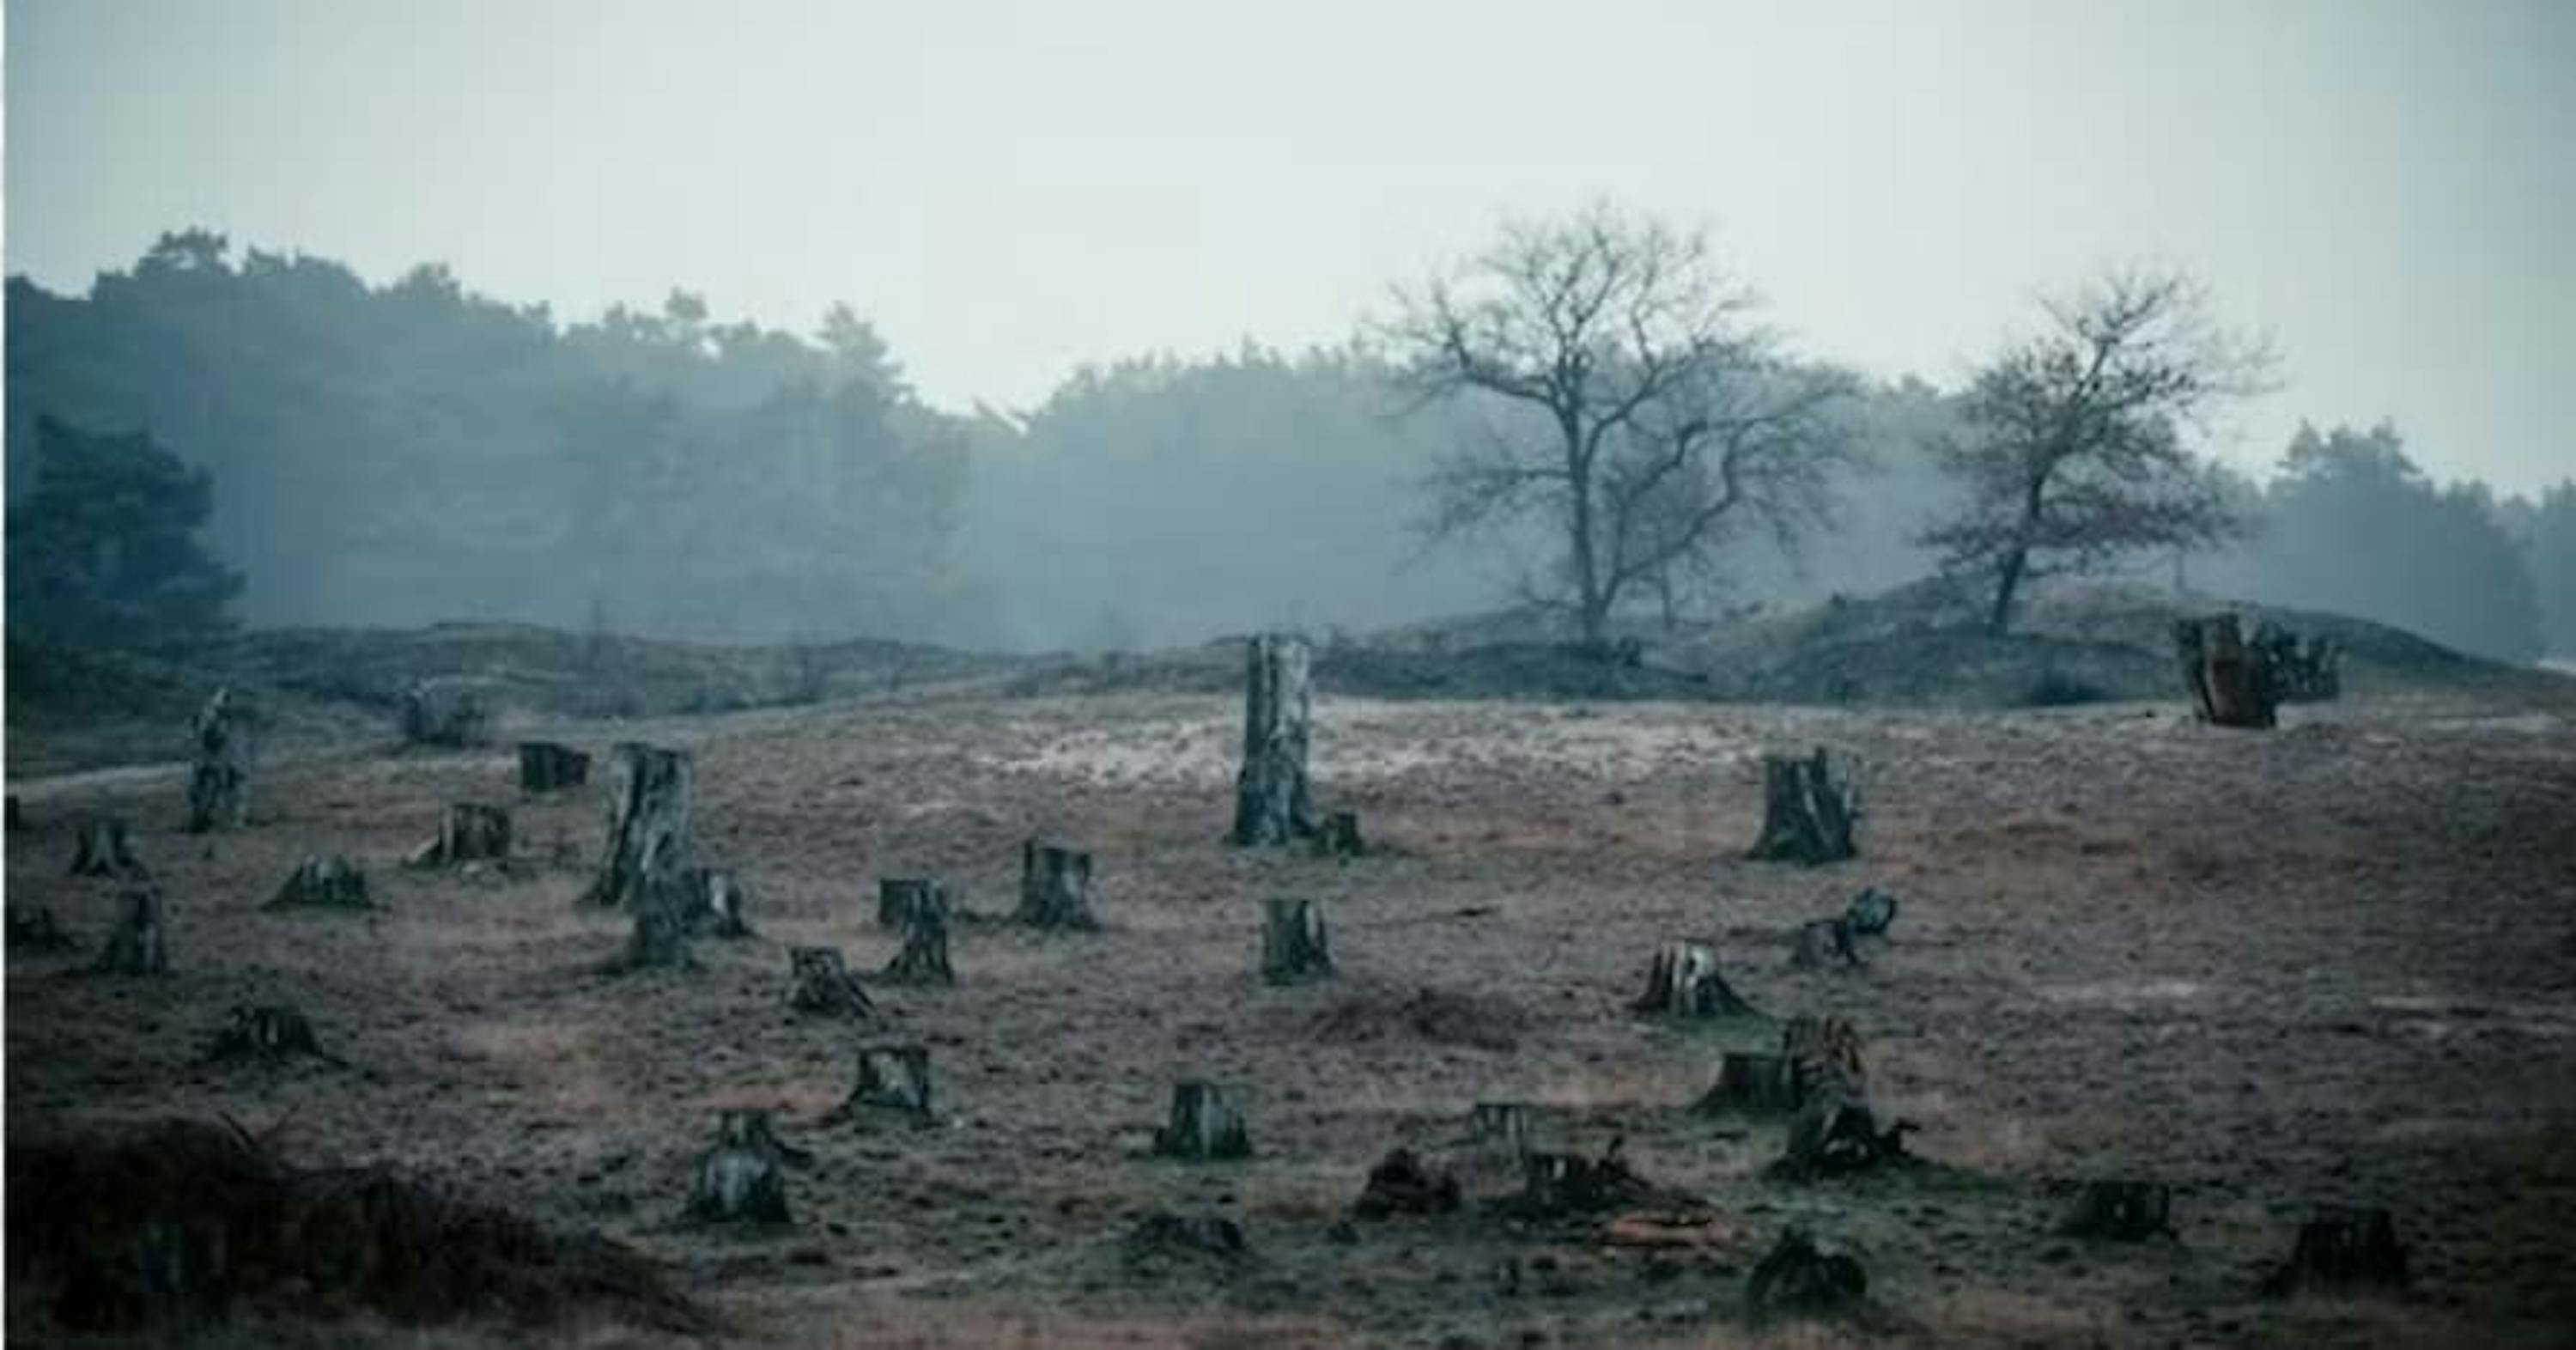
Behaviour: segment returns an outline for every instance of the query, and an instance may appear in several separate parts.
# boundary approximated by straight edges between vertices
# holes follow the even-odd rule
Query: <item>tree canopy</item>
[[[230,607],[243,586],[242,577],[213,558],[195,536],[212,511],[212,479],[140,433],[89,434],[41,413],[34,418],[33,488],[6,513],[9,622],[56,641],[93,646],[130,646],[185,641],[219,635],[233,627]]]

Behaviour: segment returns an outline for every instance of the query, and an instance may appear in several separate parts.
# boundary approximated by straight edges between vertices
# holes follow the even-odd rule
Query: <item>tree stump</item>
[[[1360,829],[1358,812],[1349,810],[1338,810],[1326,816],[1315,833],[1314,848],[1319,857],[1349,858],[1363,856],[1365,848]]]
[[[690,898],[684,919],[691,935],[730,939],[746,938],[753,934],[746,915],[752,900],[751,888],[729,870],[707,867],[684,868],[682,876]]]
[[[1791,1227],[1756,1265],[1748,1281],[1746,1294],[1748,1309],[1757,1319],[1774,1312],[1814,1313],[1829,1312],[1861,1299],[1866,1293],[1866,1274],[1856,1259],[1847,1254],[1822,1248],[1805,1229]]]
[[[1784,1114],[1798,1109],[1800,1093],[1793,1061],[1783,1054],[1732,1051],[1723,1054],[1717,1080],[1694,1108],[1707,1113],[1738,1112],[1757,1115]]]
[[[855,976],[847,969],[842,953],[833,947],[799,946],[790,950],[792,985],[789,998],[790,1008],[806,1013],[863,1019],[874,1016],[873,1003]]]
[[[2301,1227],[2290,1258],[2264,1282],[2263,1292],[2274,1297],[2309,1290],[2333,1292],[2360,1289],[2402,1290],[2409,1281],[2407,1250],[2396,1239],[2392,1215],[2384,1208],[2325,1207]]]
[[[228,1011],[226,1023],[212,1039],[205,1058],[215,1062],[254,1061],[271,1065],[301,1055],[337,1064],[342,1061],[322,1049],[307,1018],[292,1004],[235,1005]]]
[[[513,840],[510,814],[503,808],[477,803],[453,803],[445,809],[438,835],[415,850],[405,860],[406,866],[421,867],[455,866],[470,862],[508,860]]]
[[[1262,957],[1262,977],[1271,984],[1281,985],[1325,978],[1334,973],[1320,904],[1311,900],[1274,898],[1267,901]]]
[[[342,855],[306,855],[266,907],[272,909],[308,907],[351,909],[369,909],[370,902],[365,874]]]
[[[919,985],[950,985],[956,980],[948,956],[948,900],[945,889],[931,882],[927,890],[913,894],[905,903],[902,946],[884,969],[888,980]]]
[[[1266,633],[1252,637],[1247,648],[1245,719],[1232,842],[1239,846],[1281,845],[1312,834],[1315,826],[1307,768],[1311,720],[1310,649],[1303,639],[1288,634]]]
[[[15,954],[50,954],[76,949],[79,942],[60,926],[50,908],[39,906],[9,906],[6,910],[6,944],[8,952]]]
[[[1810,1093],[1791,1124],[1783,1156],[1772,1164],[1768,1174],[1780,1179],[1801,1182],[1848,1175],[1907,1158],[1902,1136],[1917,1127],[1902,1119],[1881,1131],[1871,1110],[1862,1100],[1837,1092]]]
[[[228,688],[219,688],[197,715],[192,728],[194,753],[189,790],[188,833],[202,833],[220,826],[239,827],[245,819],[250,768],[250,746],[247,725]]]
[[[147,882],[131,878],[118,895],[119,916],[94,966],[99,973],[136,975],[159,974],[168,970],[162,904],[158,891]]]
[[[916,1044],[888,1044],[864,1047],[859,1051],[857,1083],[847,1098],[824,1118],[826,1123],[863,1122],[874,1119],[895,1119],[921,1125],[933,1122],[932,1085],[928,1047]]]
[[[1410,1150],[1397,1147],[1372,1168],[1352,1212],[1356,1217],[1374,1219],[1396,1214],[1436,1214],[1458,1210],[1463,1198],[1457,1179],[1446,1171],[1430,1166]]]
[[[607,839],[600,870],[586,896],[597,905],[633,908],[654,881],[689,867],[694,851],[690,835],[690,759],[686,753],[627,741],[615,746]]]
[[[463,679],[443,678],[415,681],[404,689],[400,697],[400,730],[405,743],[459,749],[484,743],[491,718],[478,689]]]
[[[1760,837],[1747,856],[1755,861],[1788,861],[1815,866],[1848,859],[1858,854],[1852,835],[1860,813],[1857,789],[1833,778],[1826,749],[1818,746],[1807,759],[1778,755],[1764,756],[1765,818]]]
[[[1898,902],[1895,897],[1875,888],[1864,888],[1846,907],[1844,918],[1853,937],[1868,937],[1883,936],[1892,924],[1898,910]]]
[[[946,904],[945,887],[937,880],[921,878],[881,878],[877,921],[882,928],[895,929],[904,927],[912,908],[926,899],[936,897],[944,911]]]
[[[1152,1151],[1155,1156],[1191,1160],[1233,1160],[1252,1156],[1242,1116],[1215,1084],[1192,1080],[1175,1085],[1168,1124],[1155,1134]]]
[[[1631,1006],[1637,1013],[1696,1019],[1743,1015],[1755,1011],[1733,992],[1720,973],[1712,950],[1701,944],[1672,941],[1659,948],[1651,962],[1647,986]]]
[[[785,1191],[784,1165],[793,1153],[779,1141],[766,1110],[745,1109],[722,1111],[716,1143],[700,1161],[685,1218],[688,1222],[781,1225],[791,1222]]]
[[[1856,1100],[1866,1097],[1867,1085],[1860,1032],[1848,1018],[1832,1015],[1792,1017],[1782,1028],[1780,1056],[1789,1066],[1796,1105],[1829,1093]]]
[[[1471,1109],[1469,1142],[1507,1152],[1517,1157],[1531,1152],[1532,1128],[1527,1104],[1516,1102],[1478,1102]]]
[[[1099,926],[1091,908],[1092,854],[1042,843],[1032,839],[1025,842],[1018,920],[1027,925],[1047,929],[1095,929]]]
[[[590,763],[588,754],[557,743],[541,741],[523,741],[519,743],[520,785],[525,794],[539,795],[586,784]]]
[[[2241,638],[2237,616],[2231,613],[2176,621],[2174,628],[2178,660],[2201,721],[2218,726],[2261,729],[2275,727],[2277,694],[2266,663],[2256,654],[2249,654]]]
[[[124,877],[145,875],[146,871],[132,848],[128,826],[121,818],[91,817],[82,822],[76,838],[75,856],[69,874],[80,877]]]
[[[1840,916],[1806,922],[1796,932],[1793,949],[1793,965],[1800,969],[1854,968],[1863,964],[1848,920]]]
[[[1521,1218],[1546,1219],[1595,1214],[1645,1205],[1679,1204],[1689,1199],[1653,1184],[1628,1167],[1622,1155],[1622,1140],[1615,1140],[1599,1159],[1572,1153],[1534,1151],[1524,1154],[1522,1191],[1503,1202],[1502,1209]]]
[[[2063,1236],[2133,1241],[2171,1235],[2171,1188],[2165,1184],[2130,1180],[2086,1181],[2054,1231]]]

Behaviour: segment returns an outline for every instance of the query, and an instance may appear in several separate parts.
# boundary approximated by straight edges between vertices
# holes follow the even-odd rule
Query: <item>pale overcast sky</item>
[[[687,286],[719,313],[808,330],[836,297],[873,319],[934,403],[1028,405],[1080,362],[1137,353],[1339,341],[1394,281],[1481,243],[1504,213],[1562,210],[1594,197],[1707,224],[1805,349],[1885,376],[1914,371],[1946,384],[2029,314],[2031,296],[2113,261],[2158,259],[2198,270],[2233,320],[2273,332],[2287,384],[2244,419],[2235,462],[2269,463],[2294,423],[2395,419],[2429,468],[2522,490],[2576,471],[2576,0],[2219,0],[2209,3],[1505,3],[907,3],[9,0],[6,10],[6,266],[75,290],[172,227],[204,223],[243,243],[334,256],[381,281],[422,260],[446,260],[472,289],[581,317]]]

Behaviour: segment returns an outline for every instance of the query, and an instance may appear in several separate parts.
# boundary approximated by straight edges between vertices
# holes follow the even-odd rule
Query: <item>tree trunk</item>
[[[1342,858],[1359,857],[1365,852],[1357,811],[1341,810],[1330,813],[1324,818],[1315,835],[1315,850],[1319,856]]]
[[[510,814],[503,808],[474,803],[455,803],[446,808],[437,837],[418,848],[405,860],[407,865],[418,867],[454,866],[471,862],[508,860],[513,842]]]
[[[1023,870],[1018,920],[1031,926],[1048,929],[1095,929],[1099,926],[1091,908],[1092,854],[1030,840],[1024,843]]]
[[[90,817],[80,824],[70,874],[79,877],[140,877],[147,873],[132,848],[128,826],[122,819],[110,817]]]
[[[842,953],[834,947],[800,946],[790,948],[792,984],[789,1000],[791,1008],[804,1013],[863,1019],[872,1018],[876,1009],[856,977],[848,971]]]
[[[1850,923],[1845,917],[1837,917],[1806,922],[1797,930],[1793,953],[1793,965],[1800,969],[1856,968],[1863,962],[1855,944]]]
[[[752,902],[751,888],[729,870],[709,867],[688,867],[680,873],[690,897],[685,917],[691,935],[732,939],[752,936],[746,913]]]
[[[1311,900],[1274,898],[1267,901],[1262,963],[1262,975],[1270,984],[1288,984],[1329,977],[1333,972],[1326,929],[1320,904]]]
[[[2013,603],[2027,565],[2027,549],[2015,548],[2007,553],[1999,570],[1996,591],[1988,618],[1988,631],[1995,636],[2005,636],[2009,631]]]
[[[99,973],[137,975],[165,973],[167,964],[162,902],[158,891],[147,882],[131,879],[119,893],[120,915],[94,967]]]
[[[1766,793],[1765,818],[1760,837],[1747,856],[1756,861],[1792,861],[1814,866],[1856,857],[1853,833],[1859,812],[1856,788],[1833,779],[1826,750],[1819,746],[1808,759],[1766,754],[1763,761]]]
[[[239,827],[245,821],[249,768],[249,738],[228,688],[219,688],[199,713],[192,728],[195,751],[189,787],[188,833],[202,833],[218,827]]]
[[[2263,1293],[2276,1296],[2308,1290],[2337,1291],[2368,1288],[2402,1290],[2409,1282],[2408,1253],[2396,1240],[2392,1215],[2384,1208],[2327,1207],[2300,1228],[2292,1256],[2264,1283]]]
[[[2170,1186],[2159,1183],[2126,1180],[2087,1181],[2055,1229],[2062,1236],[2133,1241],[2172,1235]]]
[[[933,1120],[932,1091],[928,1048],[915,1044],[868,1046],[859,1051],[857,1084],[844,1102],[824,1118],[827,1123],[896,1119],[924,1125]]]
[[[266,907],[271,909],[308,907],[361,909],[370,908],[366,877],[363,872],[341,855],[320,856],[307,854]]]
[[[217,1062],[254,1061],[273,1064],[301,1055],[339,1064],[339,1059],[323,1050],[307,1018],[294,1005],[236,1005],[229,1010],[226,1023],[209,1045],[206,1059]]]
[[[690,758],[685,752],[661,749],[634,741],[615,746],[615,777],[611,792],[608,836],[599,873],[586,897],[595,905],[632,907],[651,884],[690,865],[693,853],[690,831]]]
[[[1652,961],[1646,988],[1631,1006],[1637,1013],[1695,1019],[1751,1014],[1755,1011],[1732,992],[1720,973],[1714,953],[1705,945],[1672,941],[1659,948]]]
[[[2178,660],[2202,721],[2218,726],[2261,729],[2276,726],[2276,692],[2265,663],[2247,650],[2241,638],[2236,615],[2222,614],[2195,620],[2177,620],[2174,627]]]
[[[1196,1160],[1222,1160],[1247,1158],[1252,1155],[1242,1117],[1215,1085],[1201,1081],[1185,1081],[1175,1086],[1168,1125],[1156,1133],[1152,1151],[1156,1156]]]
[[[1308,755],[1311,725],[1310,650],[1303,638],[1271,632],[1253,637],[1248,645],[1244,735],[1232,842],[1239,846],[1277,845],[1310,835],[1315,828],[1308,773]]]
[[[777,1139],[767,1110],[726,1110],[721,1114],[717,1143],[700,1161],[685,1218],[695,1223],[787,1224],[791,1221],[786,1198],[783,1166],[791,1152]]]
[[[877,921],[881,927],[892,929],[904,927],[914,906],[935,898],[943,910],[947,907],[944,886],[937,880],[916,878],[883,878],[880,882],[880,895]]]
[[[564,788],[585,785],[591,761],[588,754],[557,743],[540,741],[519,742],[520,780],[523,792],[533,795],[550,793]]]
[[[886,978],[900,983],[950,985],[956,980],[948,956],[947,923],[950,908],[944,888],[932,881],[903,903],[903,944],[886,968]]]

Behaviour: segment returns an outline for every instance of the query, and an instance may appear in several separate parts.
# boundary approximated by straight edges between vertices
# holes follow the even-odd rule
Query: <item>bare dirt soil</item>
[[[31,829],[7,836],[7,902],[46,905],[94,950],[111,917],[112,885],[64,876],[81,812],[122,812],[168,900],[171,972],[155,979],[82,975],[88,952],[8,959],[6,1118],[11,1139],[220,1112],[316,1164],[392,1164],[566,1230],[595,1230],[648,1252],[750,1343],[833,1345],[2568,1345],[2576,1303],[2576,725],[2563,710],[2386,699],[2288,710],[2277,733],[2213,731],[2165,703],[1973,714],[1680,704],[1320,703],[1316,773],[1326,806],[1356,808],[1377,854],[1348,862],[1224,848],[1239,704],[1227,697],[1137,694],[1076,699],[951,698],[563,728],[589,750],[635,735],[695,751],[699,843],[756,887],[755,939],[698,942],[699,970],[609,977],[626,922],[576,904],[604,836],[603,788],[521,803],[506,755],[329,754],[279,765],[256,785],[246,833],[185,837],[180,785],[149,772],[17,784]],[[1724,1048],[1767,1044],[1767,1024],[1678,1029],[1628,1012],[1658,942],[1711,941],[1737,990],[1768,1013],[1842,1012],[1860,1025],[1876,1103],[1919,1123],[1917,1169],[1800,1186],[1765,1179],[1782,1127],[1691,1113]],[[1346,1221],[1370,1165],[1391,1147],[1452,1141],[1479,1100],[1531,1101],[1542,1147],[1623,1151],[1636,1172],[1701,1199],[1708,1222],[1634,1246],[1594,1223],[1512,1223],[1488,1212]],[[954,926],[955,988],[872,988],[885,1024],[869,1029],[790,1013],[787,946],[830,943],[873,971],[897,945],[874,921],[879,876],[939,876],[982,914],[1011,908],[1020,841],[1034,833],[1095,849],[1101,933],[1045,936],[990,922]],[[1867,809],[1860,861],[1814,871],[1737,861],[1758,828],[1760,751],[1817,744],[1855,764]],[[789,1230],[714,1234],[677,1223],[720,1109],[766,1106],[813,1165],[789,1173]],[[2415,1260],[2409,1294],[2263,1300],[2255,1287],[2315,1205],[2388,1205]],[[1751,1263],[1792,1222],[1854,1250],[1870,1274],[1867,1306],[1835,1321],[1751,1326],[1741,1305]],[[669,1331],[316,1324],[261,1306],[211,1343],[315,1345],[679,1344]],[[923,1129],[818,1124],[853,1084],[857,1045],[884,1038],[930,1046],[937,1122]],[[2128,1245],[2051,1236],[2069,1181],[2134,1175],[2173,1183],[2178,1240]],[[1180,1078],[1215,1079],[1245,1106],[1255,1158],[1197,1165],[1138,1158]],[[510,803],[529,874],[403,872],[394,866],[458,799]],[[228,1005],[295,1001],[346,1066],[226,1067],[202,1057]],[[1901,897],[1893,932],[1856,971],[1792,971],[1789,934],[1868,884]],[[1277,989],[1256,976],[1262,899],[1322,899],[1339,975]],[[261,907],[307,851],[347,852],[369,870],[372,913],[266,912]],[[1155,1210],[1233,1217],[1249,1244],[1239,1257],[1140,1252],[1127,1238]],[[11,1342],[61,1344],[41,1290],[10,1282]]]

